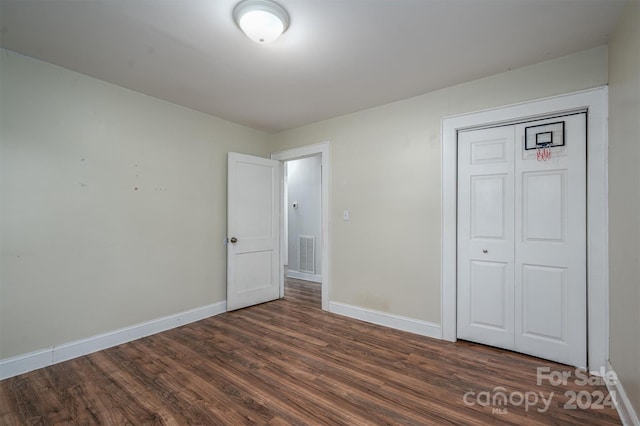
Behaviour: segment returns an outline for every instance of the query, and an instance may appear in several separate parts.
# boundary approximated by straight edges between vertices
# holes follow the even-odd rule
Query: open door
[[[280,255],[279,245],[280,231],[280,162],[264,158],[235,153],[228,153],[228,205],[227,264],[227,311],[234,310],[277,299],[279,298],[279,277]]]

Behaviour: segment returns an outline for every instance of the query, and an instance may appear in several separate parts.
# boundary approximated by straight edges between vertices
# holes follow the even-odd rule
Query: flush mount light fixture
[[[289,25],[289,16],[285,9],[279,5],[269,0],[246,0],[241,2],[234,8],[233,15],[235,21],[239,28],[252,40],[259,43],[268,43],[276,40],[279,36],[285,32]]]

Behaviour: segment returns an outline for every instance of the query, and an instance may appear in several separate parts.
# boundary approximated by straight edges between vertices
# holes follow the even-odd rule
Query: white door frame
[[[330,243],[329,196],[330,184],[330,142],[322,142],[320,143],[286,150],[270,154],[272,159],[282,161],[293,160],[312,156],[320,154],[321,158],[322,175],[321,182],[321,222],[322,230],[321,234],[322,242],[322,249],[321,256],[322,260],[321,271],[322,281],[321,285],[322,301],[322,309],[327,311],[329,310],[330,266],[329,250],[331,246]],[[280,296],[284,297],[284,267],[285,259],[283,254],[284,248],[287,243],[284,236],[284,218],[281,213],[281,222],[280,226],[281,242],[280,246],[282,255],[280,269]],[[284,172],[281,173],[281,184],[284,188]],[[280,204],[284,204],[283,199]]]
[[[457,130],[525,121],[580,110],[587,110],[587,254],[588,368],[592,371],[602,374],[607,365],[608,355],[609,308],[608,303],[608,208],[607,189],[608,185],[607,158],[608,136],[608,87],[598,88],[482,111],[448,117],[442,119],[442,253],[441,276],[441,313],[442,339],[456,342],[457,286]]]

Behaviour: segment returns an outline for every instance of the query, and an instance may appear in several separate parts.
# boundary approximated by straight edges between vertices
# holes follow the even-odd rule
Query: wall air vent
[[[315,237],[311,236],[299,235],[299,266],[298,268],[299,272],[303,272],[313,274],[315,274]]]

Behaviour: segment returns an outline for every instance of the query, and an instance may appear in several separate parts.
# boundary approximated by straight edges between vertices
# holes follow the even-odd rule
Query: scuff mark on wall
[[[83,167],[80,173],[79,179],[78,183],[80,187],[87,187],[87,182],[86,184],[87,179],[86,170],[86,159],[87,158],[83,157],[80,159],[81,167]]]

